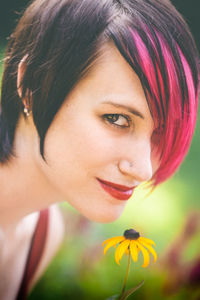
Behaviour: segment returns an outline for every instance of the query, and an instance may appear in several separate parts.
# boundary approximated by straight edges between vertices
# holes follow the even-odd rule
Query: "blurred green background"
[[[142,268],[142,256],[137,263],[132,264],[127,287],[132,287],[144,279],[146,284],[129,299],[167,299],[176,300],[193,299],[200,300],[200,177],[199,173],[200,167],[200,116],[199,116],[191,148],[184,162],[175,176],[157,188],[152,194],[148,195],[144,188],[139,188],[129,202],[121,218],[111,224],[99,224],[90,222],[80,215],[66,203],[61,205],[66,225],[66,238],[60,250],[31,294],[28,300],[42,299],[46,300],[63,299],[104,299],[120,291],[127,265],[127,258],[123,257],[120,267],[114,262],[114,251],[112,247],[104,257],[103,252],[102,241],[110,237],[122,235],[125,229],[134,228],[144,236],[153,239],[157,245],[158,261],[146,268]],[[6,43],[6,38],[11,32],[18,17],[16,12],[23,8],[27,1],[6,1],[0,15],[1,22],[0,27],[0,73],[1,75],[4,51]],[[197,45],[200,46],[199,31],[199,21],[200,1],[191,0],[172,1],[185,17],[196,39]]]

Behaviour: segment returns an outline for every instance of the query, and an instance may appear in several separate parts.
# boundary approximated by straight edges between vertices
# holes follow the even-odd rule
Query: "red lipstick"
[[[99,182],[102,188],[107,192],[113,197],[120,200],[127,200],[131,197],[133,193],[134,187],[129,187],[121,185],[106,181],[98,179]]]

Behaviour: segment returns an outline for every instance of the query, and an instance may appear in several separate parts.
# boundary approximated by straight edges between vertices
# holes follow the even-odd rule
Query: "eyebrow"
[[[104,104],[109,104],[114,106],[118,108],[122,108],[125,109],[134,115],[140,117],[141,119],[145,119],[143,115],[137,110],[136,109],[131,107],[127,105],[120,104],[110,101],[101,102]]]

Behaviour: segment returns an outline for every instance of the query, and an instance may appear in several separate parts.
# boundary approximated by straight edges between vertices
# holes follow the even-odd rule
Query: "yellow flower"
[[[114,247],[118,244],[119,244],[115,252],[115,260],[118,265],[120,263],[119,262],[122,257],[125,253],[128,254],[130,253],[132,258],[134,262],[137,262],[138,258],[138,253],[141,251],[143,255],[144,259],[144,263],[143,263],[142,267],[146,267],[149,265],[150,257],[150,253],[152,254],[154,258],[154,263],[157,259],[157,255],[152,245],[156,246],[155,245],[154,241],[144,237],[141,237],[139,233],[133,229],[130,229],[125,231],[123,236],[119,236],[111,238],[108,239],[103,242],[103,246],[106,245],[104,249],[104,255],[110,247]]]

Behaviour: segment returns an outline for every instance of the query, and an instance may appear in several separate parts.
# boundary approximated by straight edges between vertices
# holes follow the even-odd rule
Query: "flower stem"
[[[125,290],[127,281],[130,268],[130,261],[131,263],[130,255],[130,251],[129,249],[128,262],[126,273],[123,284],[121,293],[119,297],[119,300],[121,299],[121,295],[122,297]]]

